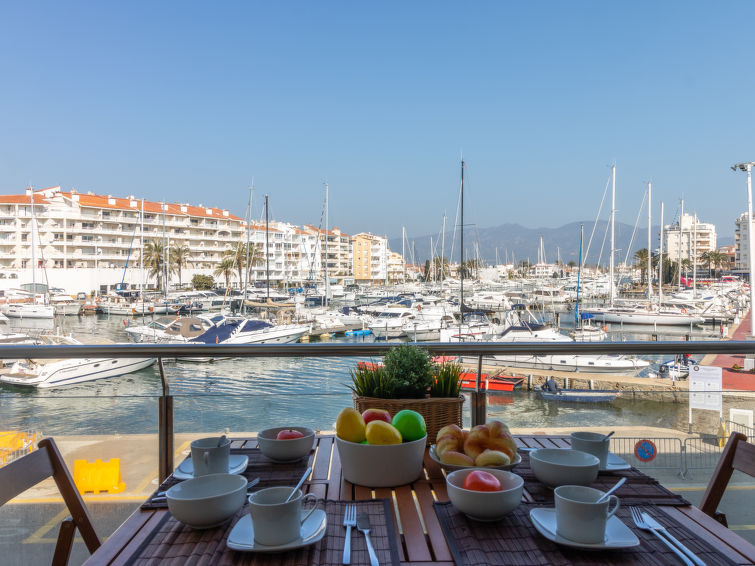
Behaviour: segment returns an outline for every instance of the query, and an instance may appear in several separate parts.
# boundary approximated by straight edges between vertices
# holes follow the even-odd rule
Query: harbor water
[[[165,367],[171,393],[175,399],[175,432],[256,431],[273,426],[301,425],[323,430],[332,430],[338,413],[344,406],[352,406],[349,371],[356,363],[356,358],[291,358],[228,359],[204,362],[165,361]],[[152,433],[157,431],[157,400],[162,390],[157,365],[128,375],[51,389],[21,388],[0,384],[0,430],[33,430],[47,435]],[[488,416],[506,421],[512,427],[538,427],[547,428],[590,426],[653,426],[686,431],[688,427],[688,405],[618,398],[611,404],[586,407],[543,402],[534,392],[518,391],[510,394],[489,394],[488,399]],[[104,337],[117,342],[127,342],[123,316],[96,315],[75,317],[57,317],[54,321],[12,320],[12,328],[55,331],[72,335],[85,344],[91,336]],[[647,334],[625,334],[616,330],[610,334],[613,340],[650,339]],[[710,338],[711,329],[693,329],[692,340]],[[679,340],[679,329],[667,337],[659,331],[657,339]],[[371,340],[371,337],[335,337],[334,341]],[[465,425],[469,425],[469,410],[465,409]]]

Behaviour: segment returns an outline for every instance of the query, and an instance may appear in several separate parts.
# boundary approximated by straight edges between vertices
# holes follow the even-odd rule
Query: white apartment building
[[[680,220],[671,225],[664,226],[664,253],[668,255],[671,261],[688,260],[692,261],[695,254],[699,258],[703,253],[716,250],[716,229],[714,224],[700,222],[696,215],[683,214]]]
[[[749,224],[747,221],[747,212],[743,212],[735,221],[735,231],[734,235],[735,241],[734,245],[735,251],[735,257],[734,268],[737,270],[744,270],[749,272],[749,255],[748,251],[749,245],[749,234],[748,230],[752,228],[755,221],[755,213]]]
[[[267,225],[251,224],[248,233],[245,221],[221,208],[153,202],[131,196],[126,198],[62,191],[59,186],[18,195],[0,195],[0,290],[18,287],[33,280],[64,289],[70,293],[97,291],[105,292],[123,284],[129,288],[154,287],[155,281],[140,264],[142,246],[155,239],[169,249],[177,245],[189,247],[190,263],[182,269],[181,284],[187,284],[195,274],[211,275],[220,283],[225,284],[215,273],[226,252],[247,239],[260,251],[259,261],[250,269],[250,281],[266,281],[268,274],[272,286],[324,281],[325,241],[327,236],[328,274],[332,282],[350,282],[352,275],[352,239],[337,228],[326,232],[310,226],[298,227],[284,222],[272,221]],[[369,236],[369,282],[386,281],[388,251],[386,238]],[[235,269],[230,281],[233,287],[241,287],[243,283]],[[179,285],[178,274],[170,273],[169,285]]]
[[[396,252],[389,251],[388,254],[387,266],[388,278],[389,282],[404,282],[406,279],[404,261],[402,255]]]

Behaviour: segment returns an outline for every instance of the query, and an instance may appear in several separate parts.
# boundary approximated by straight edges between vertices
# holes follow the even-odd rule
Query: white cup
[[[197,477],[210,474],[221,473],[227,474],[229,470],[230,439],[221,437],[210,437],[195,440],[190,444],[191,448],[192,462],[194,470],[194,476]]]
[[[574,432],[570,434],[571,440],[571,447],[572,449],[588,453],[597,457],[600,460],[599,469],[605,469],[607,465],[607,460],[609,449],[610,439],[603,434],[591,432]]]
[[[600,503],[595,503],[605,492],[590,487],[567,485],[558,487],[554,490],[555,500],[557,534],[562,537],[572,541],[587,544],[601,543],[605,538],[606,524],[609,518],[615,514],[620,505],[619,499],[614,495],[609,496],[606,500]],[[609,510],[610,501],[615,501],[615,506]]]
[[[286,503],[293,487],[271,487],[263,489],[251,494],[248,499],[253,525],[255,542],[265,545],[272,546],[282,545],[295,540],[300,537],[301,527],[305,521],[315,510],[317,506],[317,497],[313,494],[303,495],[301,490],[297,489],[293,497]],[[316,504],[302,517],[302,505],[304,501],[311,498]]]

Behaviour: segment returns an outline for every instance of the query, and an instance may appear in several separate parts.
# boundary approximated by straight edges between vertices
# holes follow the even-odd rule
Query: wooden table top
[[[454,561],[446,542],[433,506],[433,501],[448,501],[444,473],[425,451],[425,477],[409,485],[392,488],[371,489],[351,484],[343,479],[339,456],[332,436],[318,436],[312,459],[313,474],[305,490],[323,499],[344,500],[359,500],[375,498],[388,498],[394,500],[394,514],[397,536],[401,544],[398,550],[401,562],[409,566],[424,566],[429,565],[452,566]],[[692,506],[663,506],[657,507],[715,546],[736,564],[755,565],[755,546]],[[150,535],[167,513],[167,509],[137,509],[85,564],[124,564]],[[561,436],[515,436],[520,447],[538,448],[543,447],[569,447],[569,439]],[[256,439],[233,440],[232,448],[256,448]],[[531,496],[525,491],[524,498],[531,502]]]

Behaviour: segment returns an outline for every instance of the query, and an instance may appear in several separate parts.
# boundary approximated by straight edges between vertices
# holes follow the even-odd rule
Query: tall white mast
[[[142,302],[144,302],[145,276],[143,259],[144,251],[144,198],[142,198],[141,214],[140,225],[140,244],[141,248],[140,257],[141,288],[141,292]]]
[[[647,197],[648,195],[648,233],[647,256],[647,280],[648,288],[647,286],[648,302],[650,302],[652,298],[652,256],[651,252],[652,248],[652,195],[652,187],[650,182],[648,182]]]
[[[693,238],[694,239],[692,257],[693,255],[693,298],[696,298],[696,280],[697,258],[697,239],[696,235],[697,221],[697,216],[695,211],[694,217]]]
[[[660,306],[662,302],[663,288],[662,290],[663,282],[663,232],[664,204],[665,203],[661,202],[660,223],[660,234],[659,257],[659,296],[658,305]]]
[[[325,252],[325,257],[324,259],[325,263],[324,267],[325,285],[325,290],[324,307],[327,308],[329,295],[329,285],[328,262],[328,232],[329,228],[328,224],[329,220],[328,215],[328,184],[326,181],[325,186],[325,244],[324,248]]]
[[[405,241],[406,235],[404,226],[402,226],[402,253],[403,275],[403,282],[406,283],[406,264],[405,245]]]
[[[445,264],[444,253],[445,231],[446,216],[444,212],[442,226],[441,253],[441,260],[440,264],[441,270],[441,281],[440,279],[441,287],[441,299],[443,296],[442,292],[443,290],[443,284],[445,277]]]
[[[679,224],[679,238],[678,242],[679,246],[678,255],[678,288],[681,288],[682,260],[682,252],[683,230],[684,201],[685,200],[681,199],[681,204]]]
[[[33,187],[30,187],[31,210],[30,208],[31,220],[30,226],[31,228],[31,245],[32,267],[32,291],[34,299],[34,303],[36,303],[36,265],[35,242],[35,219],[34,204]]]
[[[611,216],[611,230],[610,251],[609,266],[610,292],[609,296],[610,306],[613,306],[615,297],[614,278],[614,259],[615,237],[615,182],[616,178],[615,176],[616,166],[612,165],[612,193]]]
[[[246,252],[246,271],[244,291],[244,298],[242,312],[246,314],[246,309],[247,291],[249,283],[250,265],[249,266],[250,256],[250,234],[251,230],[250,225],[251,214],[254,185],[252,180],[252,184],[249,188],[249,198],[246,221],[247,225]]]

